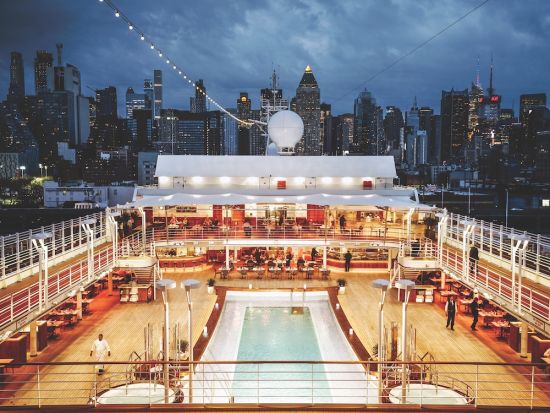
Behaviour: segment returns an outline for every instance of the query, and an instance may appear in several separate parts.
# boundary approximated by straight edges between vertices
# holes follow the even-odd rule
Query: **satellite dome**
[[[279,155],[279,153],[277,145],[273,142],[269,144],[267,148],[267,156],[275,156]]]
[[[303,121],[299,115],[289,110],[284,110],[276,113],[271,117],[268,123],[268,130],[269,138],[276,144],[280,151],[284,149],[294,149],[295,145],[299,142],[302,137],[304,130]]]

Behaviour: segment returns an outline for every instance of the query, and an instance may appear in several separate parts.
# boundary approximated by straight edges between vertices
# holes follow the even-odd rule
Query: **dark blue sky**
[[[256,107],[260,88],[267,86],[272,68],[277,68],[285,96],[293,96],[306,64],[311,65],[320,86],[322,100],[333,104],[334,113],[352,112],[354,99],[362,82],[478,4],[482,0],[338,0],[234,0],[230,1],[214,0],[119,0],[115,3],[181,66],[196,79],[203,78],[208,92],[227,107],[233,107],[240,91],[248,91]],[[488,87],[488,70],[491,52],[494,58],[494,85],[503,98],[503,107],[517,107],[520,93],[550,92],[550,0],[492,0],[484,6],[414,54],[366,85],[381,105],[397,105],[404,109],[409,108],[416,94],[419,105],[434,106],[438,113],[441,89],[465,89],[475,77],[477,56],[480,57],[482,86]],[[108,7],[95,0],[0,0],[0,96],[6,96],[9,79],[9,51],[16,50],[24,53],[27,94],[35,93],[32,65],[36,49],[55,51],[56,42],[64,43],[64,60],[81,68],[83,84],[95,89],[111,85],[117,86],[121,101],[128,86],[141,90],[144,77],[151,77],[154,67],[165,71],[165,107],[188,108],[191,89],[116,18]]]

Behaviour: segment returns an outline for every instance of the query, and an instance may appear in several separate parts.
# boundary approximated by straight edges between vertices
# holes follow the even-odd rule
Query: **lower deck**
[[[128,362],[133,352],[142,354],[144,350],[145,326],[150,325],[152,333],[152,354],[156,355],[160,350],[161,325],[164,313],[160,295],[151,303],[120,303],[117,290],[110,297],[104,289],[90,305],[91,314],[71,329],[64,330],[46,349],[30,361],[43,362],[71,362],[94,361],[90,354],[90,346],[101,332],[111,347],[112,355],[108,361]],[[458,311],[454,332],[445,328],[446,317],[442,305],[436,301],[432,304],[410,303],[408,309],[408,324],[412,326],[411,332],[415,337],[416,354],[431,353],[438,362],[522,363],[528,360],[522,358],[504,343],[494,339],[494,330],[469,331],[471,316]],[[94,387],[108,386],[107,381],[123,380],[126,365],[108,366],[105,376],[95,375],[93,365],[57,365],[40,368],[41,385],[36,384],[37,367],[16,368],[2,388],[2,405],[36,405],[39,393],[44,405],[70,404],[79,405],[87,404]],[[530,406],[530,395],[534,392],[535,406],[550,406],[550,380],[540,368],[491,365],[438,365],[440,380],[449,377],[475,384],[478,404],[487,406],[496,405]],[[371,354],[378,339],[378,309],[379,291],[370,286],[375,278],[387,278],[387,273],[346,273],[347,284],[345,294],[338,296],[340,306],[346,315],[356,335]],[[215,306],[216,296],[207,293],[206,281],[215,275],[212,269],[199,272],[171,273],[165,276],[179,283],[182,279],[193,278],[201,281],[201,287],[193,291],[193,320],[194,342],[198,340]],[[217,281],[216,285],[248,289],[304,288],[304,279],[242,279],[236,275],[230,279]],[[169,290],[170,325],[178,324],[185,338],[187,333],[187,321],[188,313],[184,290],[178,288]],[[400,331],[402,304],[397,300],[395,290],[388,292],[385,308],[385,325],[389,332],[394,321]],[[307,280],[307,288],[335,286],[335,279],[345,274],[334,272],[331,280]],[[536,386],[531,388],[532,372],[536,374]]]

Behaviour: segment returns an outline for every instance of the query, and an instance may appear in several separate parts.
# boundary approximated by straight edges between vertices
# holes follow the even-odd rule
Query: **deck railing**
[[[383,390],[380,396],[378,390],[379,380],[372,372],[377,371],[377,361],[204,361],[194,363],[194,373],[192,379],[192,406],[197,408],[209,406],[228,407],[234,403],[246,406],[259,406],[283,404],[293,404],[295,408],[300,406],[345,405],[349,407],[395,403],[416,406],[448,406],[462,404],[464,408],[483,407],[521,408],[526,409],[550,405],[550,389],[548,379],[541,364],[463,362],[385,361],[384,366],[399,371],[405,366],[408,373],[406,385],[410,386],[403,400],[400,373],[382,380]],[[97,375],[97,364],[86,362],[32,363],[13,366],[14,370],[4,375],[4,385],[0,390],[0,404],[23,407],[104,405],[113,403],[144,406],[163,403],[167,395],[169,404],[166,408],[175,410],[189,404],[189,362],[169,362],[169,379],[166,383],[158,373],[167,363],[160,361],[132,362],[141,366],[131,376],[125,375],[129,362],[105,362],[105,374]],[[433,377],[423,372],[436,370],[440,373]],[[170,391],[165,395],[163,384],[168,384]]]
[[[37,268],[39,260],[37,249],[32,246],[32,239],[35,234],[48,233],[52,236],[44,241],[47,248],[50,264],[62,261],[78,251],[85,249],[87,238],[86,234],[82,227],[82,223],[89,219],[95,220],[96,224],[90,226],[94,233],[94,239],[98,240],[106,237],[106,221],[104,211],[92,214],[19,233],[0,237],[0,280],[13,276],[23,277],[24,274],[33,271]]]

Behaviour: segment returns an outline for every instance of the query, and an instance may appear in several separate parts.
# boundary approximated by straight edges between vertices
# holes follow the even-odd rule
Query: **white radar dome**
[[[289,110],[284,110],[276,113],[271,117],[268,123],[268,131],[269,137],[277,146],[281,150],[285,148],[293,148],[301,140],[304,130],[304,125],[300,116],[296,113]]]
[[[269,144],[267,148],[267,156],[277,156],[279,155],[279,151],[277,145],[273,142]]]

